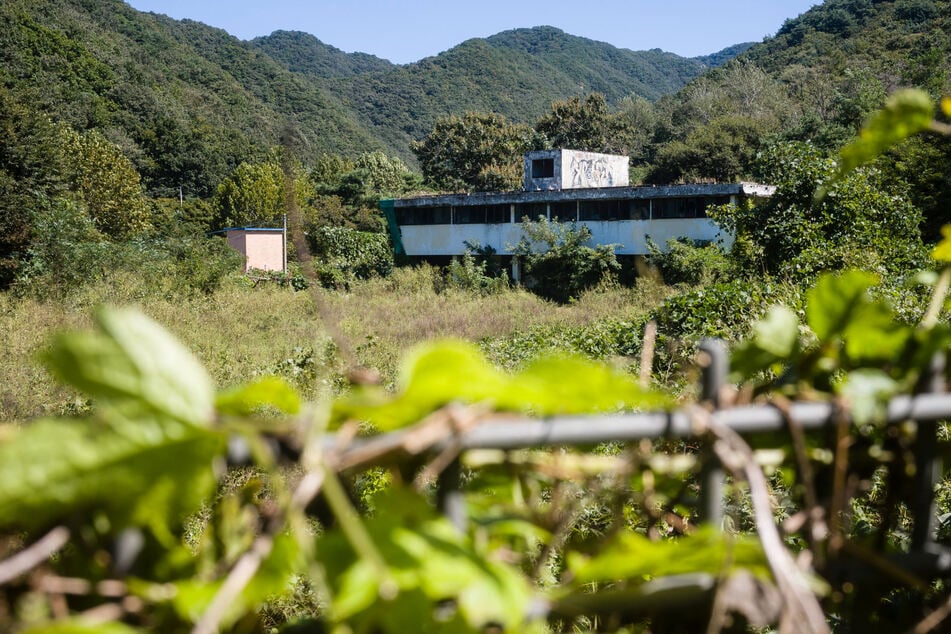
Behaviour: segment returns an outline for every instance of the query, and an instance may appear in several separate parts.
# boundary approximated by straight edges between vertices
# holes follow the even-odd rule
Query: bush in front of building
[[[314,256],[317,276],[323,286],[330,287],[342,287],[357,279],[367,279],[374,276],[386,277],[393,270],[394,262],[392,249],[387,236],[379,233],[359,231],[345,227],[324,226],[309,234],[310,248]]]
[[[518,244],[509,247],[514,254],[522,258],[525,271],[525,284],[528,289],[546,299],[560,303],[566,303],[618,273],[621,267],[616,257],[614,244],[590,246],[592,232],[584,225],[578,226],[573,222],[567,223],[540,217],[534,221],[524,218],[522,222],[523,237]]]

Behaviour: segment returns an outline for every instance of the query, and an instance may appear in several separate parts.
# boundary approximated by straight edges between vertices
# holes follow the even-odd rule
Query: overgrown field
[[[479,343],[497,365],[512,369],[548,350],[571,350],[599,358],[616,357],[621,365],[632,365],[646,316],[675,290],[650,277],[630,288],[608,283],[590,291],[566,306],[548,302],[522,289],[511,289],[487,295],[446,287],[442,273],[434,267],[424,266],[396,269],[391,276],[355,282],[347,292],[312,287],[299,292],[273,283],[255,284],[236,273],[212,293],[180,293],[166,297],[145,292],[142,280],[123,274],[83,288],[63,300],[41,300],[0,293],[0,338],[7,343],[0,352],[0,421],[24,421],[38,416],[64,414],[84,410],[89,404],[51,379],[44,369],[39,355],[58,331],[88,328],[92,311],[100,304],[135,305],[175,334],[199,358],[219,386],[226,387],[269,374],[288,378],[307,398],[316,399],[338,390],[346,383],[345,372],[357,368],[376,369],[385,385],[395,383],[399,360],[412,346],[432,339],[456,337]]]

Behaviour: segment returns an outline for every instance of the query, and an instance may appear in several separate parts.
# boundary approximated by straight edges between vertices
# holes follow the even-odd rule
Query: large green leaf
[[[860,309],[868,302],[868,289],[880,282],[876,275],[862,271],[852,270],[836,274],[827,274],[820,277],[813,288],[807,292],[807,320],[809,325],[821,341],[826,341],[837,335],[841,335]]]
[[[128,412],[150,410],[191,424],[204,425],[209,423],[213,414],[213,386],[206,372],[193,356],[167,331],[149,318],[132,309],[104,308],[96,316],[97,330],[86,333],[65,333],[58,336],[45,357],[51,371],[62,380],[92,396],[100,405],[119,407]]]
[[[951,225],[944,225],[941,230],[942,235],[942,239],[934,248],[932,252],[932,257],[939,262],[951,263]]]
[[[759,541],[753,537],[741,535],[730,535],[709,527],[704,527],[693,535],[675,540],[653,541],[640,534],[626,531],[621,532],[594,557],[588,558],[577,553],[569,553],[568,566],[573,575],[573,584],[580,586],[588,583],[626,580],[636,582],[658,577],[696,572],[710,573],[716,575],[738,568],[744,568],[763,578],[770,578],[769,566]]]
[[[397,395],[390,395],[375,387],[360,389],[334,403],[332,420],[336,423],[349,419],[369,421],[382,430],[390,430],[414,423],[433,411],[451,402],[484,403],[499,411],[525,412],[541,416],[560,414],[590,413],[639,408],[662,408],[670,405],[669,397],[640,387],[632,377],[615,371],[602,364],[566,356],[541,359],[517,375],[507,375],[491,365],[474,345],[462,341],[448,340],[424,345],[416,350],[404,365]]]
[[[91,622],[84,619],[79,618],[55,622],[22,630],[20,634],[137,634],[143,631],[120,622],[113,621],[109,622]]]
[[[911,329],[901,324],[895,315],[893,310],[886,302],[872,298],[868,290],[879,282],[878,277],[865,271],[851,270],[836,274],[822,275],[807,295],[807,317],[809,325],[823,343],[829,343],[839,339],[843,340],[846,354],[854,361],[890,360],[896,357],[912,334]]]
[[[116,415],[103,420],[40,420],[23,427],[0,445],[0,528],[33,528],[100,510],[106,512],[118,527],[130,524],[150,527],[159,539],[171,540],[170,531],[189,513],[194,512],[216,484],[211,462],[224,446],[220,435],[173,420],[154,417],[131,421]]]
[[[793,310],[785,306],[776,305],[771,307],[764,318],[753,324],[751,336],[737,346],[731,356],[731,364],[734,371],[747,378],[776,364],[790,361],[799,347],[799,317]]]
[[[358,631],[406,632],[407,618],[415,619],[412,631],[447,632],[480,631],[490,624],[501,624],[505,631],[529,631],[532,625],[525,622],[532,592],[525,578],[514,568],[475,553],[468,540],[419,496],[404,489],[393,488],[382,495],[377,504],[377,513],[366,522],[366,527],[399,590],[394,597],[380,597],[380,578],[369,562],[358,557],[343,534],[338,529],[322,535],[318,541],[318,556],[324,564],[334,599],[329,611],[334,621],[347,622]]]
[[[283,379],[275,376],[268,376],[251,383],[234,388],[218,394],[215,400],[216,409],[221,413],[242,416],[251,415],[261,408],[270,407],[287,414],[297,414],[300,410],[301,404],[300,397],[296,390]]]

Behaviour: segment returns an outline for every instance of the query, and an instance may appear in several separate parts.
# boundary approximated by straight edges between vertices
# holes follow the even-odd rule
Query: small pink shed
[[[286,271],[285,250],[285,233],[283,229],[279,228],[236,227],[219,231],[225,234],[228,244],[245,256],[245,271],[252,269],[271,271]]]

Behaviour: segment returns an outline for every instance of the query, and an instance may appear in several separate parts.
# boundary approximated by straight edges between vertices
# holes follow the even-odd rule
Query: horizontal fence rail
[[[461,449],[518,449],[532,447],[568,445],[576,446],[615,441],[620,442],[662,437],[681,438],[696,435],[688,412],[677,410],[669,412],[632,413],[550,417],[542,419],[514,415],[510,416],[498,415],[472,429],[461,432],[450,441]],[[795,402],[785,412],[772,405],[750,405],[715,411],[711,417],[742,435],[777,432],[787,429],[790,422],[806,429],[821,429],[834,422],[834,404],[826,402]],[[909,421],[934,422],[951,418],[951,393],[896,397],[888,403],[886,423],[893,424]],[[412,431],[403,430],[355,441],[342,453],[378,450],[382,453],[389,447],[400,446],[405,436]],[[332,448],[335,443],[331,438],[327,448]],[[444,448],[444,444],[434,446],[436,450]]]
[[[589,446],[607,442],[626,442],[658,438],[685,438],[697,436],[704,430],[695,423],[696,410],[680,409],[667,412],[624,413],[536,418],[514,414],[493,414],[476,424],[454,429],[448,419],[429,436],[416,427],[367,438],[349,438],[342,443],[332,436],[327,439],[324,449],[333,454],[340,467],[366,465],[383,456],[444,453],[455,456],[438,475],[438,503],[443,513],[461,530],[466,524],[466,508],[460,485],[460,454],[468,450],[486,449],[507,450],[552,446]],[[919,394],[893,397],[885,406],[884,421],[887,426],[911,421],[919,424],[912,450],[915,458],[914,499],[906,501],[913,514],[911,552],[889,558],[904,570],[935,575],[951,573],[951,549],[936,543],[938,521],[935,509],[935,490],[944,473],[938,442],[937,422],[951,419],[951,394],[944,390],[944,356],[938,355],[919,384]],[[783,405],[757,404],[721,408],[720,393],[727,380],[728,352],[722,340],[704,340],[700,346],[702,373],[700,383],[701,400],[715,422],[742,436],[785,432],[794,427],[804,430],[820,430],[849,421],[850,411],[835,402],[791,402]],[[709,451],[699,476],[700,483],[699,518],[718,526],[723,516],[723,494],[726,478],[723,468]]]

